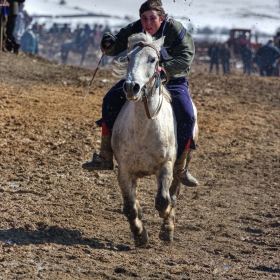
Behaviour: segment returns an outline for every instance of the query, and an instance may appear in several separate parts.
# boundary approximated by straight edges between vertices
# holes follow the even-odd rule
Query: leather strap
[[[159,61],[158,61],[156,65],[155,72],[149,80],[144,87],[144,95],[142,96],[142,100],[144,104],[145,109],[148,119],[155,119],[159,113],[162,106],[163,100],[163,95],[161,95],[161,91],[162,83],[161,81],[158,73]],[[153,116],[151,116],[148,104],[148,99],[146,89],[146,85],[150,83],[154,80],[155,80],[151,91],[151,96],[153,96],[156,88],[156,81],[158,78],[160,82],[159,89],[161,97],[161,99],[155,112]],[[156,47],[151,44],[147,44],[143,42],[141,42],[137,45],[143,48],[144,47],[150,47],[155,50],[156,53],[158,57],[158,59],[160,59],[160,54]],[[166,83],[169,81],[170,77],[167,71],[162,67],[161,67],[167,79]]]

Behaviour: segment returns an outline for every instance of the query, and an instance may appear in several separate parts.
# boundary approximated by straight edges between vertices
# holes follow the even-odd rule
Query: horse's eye
[[[129,63],[130,59],[129,56],[127,56],[127,60]]]
[[[156,59],[154,58],[149,62],[154,63]]]

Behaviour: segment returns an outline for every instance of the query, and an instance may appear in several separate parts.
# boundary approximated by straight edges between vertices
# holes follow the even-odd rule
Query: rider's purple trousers
[[[172,106],[176,117],[177,123],[177,134],[178,150],[177,157],[179,158],[183,152],[187,143],[189,138],[191,138],[191,142],[190,149],[196,149],[195,144],[193,140],[193,132],[195,123],[195,119],[193,107],[188,89],[188,82],[186,78],[180,78],[173,80],[169,81],[165,86],[169,91],[172,97]],[[102,119],[96,122],[99,126],[104,120],[108,128],[112,131],[113,126],[116,119],[122,107],[126,101],[126,97],[123,88],[123,84],[126,80],[121,80],[110,89],[105,96],[103,100],[102,107]]]

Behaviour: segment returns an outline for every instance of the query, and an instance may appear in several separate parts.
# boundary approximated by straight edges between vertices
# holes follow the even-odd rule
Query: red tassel
[[[110,136],[110,131],[107,126],[105,122],[103,120],[102,125],[102,135]]]
[[[191,138],[189,138],[184,150],[184,152],[188,151],[188,150],[190,147],[191,142]]]

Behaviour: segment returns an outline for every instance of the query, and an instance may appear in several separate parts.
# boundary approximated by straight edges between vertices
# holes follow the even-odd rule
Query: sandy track
[[[175,228],[175,241],[169,245],[157,239],[161,222],[154,207],[155,189],[155,180],[152,176],[142,180],[139,193],[145,221],[151,239],[150,246],[144,250],[135,248],[128,224],[122,213],[122,201],[116,179],[117,171],[86,173],[81,168],[81,164],[90,158],[94,150],[98,150],[100,142],[100,130],[93,122],[100,117],[102,98],[114,81],[109,72],[100,71],[85,102],[81,101],[93,72],[79,68],[60,66],[35,57],[22,54],[15,56],[0,53],[1,76],[0,107],[0,279],[280,279],[280,204],[280,79],[276,78],[207,75],[192,73],[189,78],[191,94],[198,108],[200,131],[199,146],[190,170],[200,181],[201,186],[197,189],[185,188],[179,198]]]

